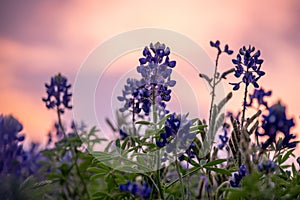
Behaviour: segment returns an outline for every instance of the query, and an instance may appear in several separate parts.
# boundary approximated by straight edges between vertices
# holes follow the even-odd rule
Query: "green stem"
[[[134,136],[137,136],[136,132],[135,121],[135,111],[134,113],[135,106],[133,101],[133,108],[132,115],[132,119],[133,133]]]
[[[241,126],[243,127],[245,119],[246,105],[248,91],[248,87],[249,85],[247,82],[246,85],[244,93],[243,108],[242,117]],[[249,70],[247,66],[247,69],[246,74],[247,74]]]
[[[75,160],[74,163],[77,173],[78,177],[80,178],[81,182],[82,183],[84,188],[84,193],[85,191],[88,197],[88,199],[90,199],[90,195],[85,182],[84,181],[84,180],[80,172],[80,170],[77,162],[78,160],[78,156],[76,147],[72,148],[71,149],[71,150],[74,156],[75,156]],[[62,124],[61,115],[60,115],[61,113],[59,112],[59,108],[57,108],[57,112],[58,118],[59,127],[60,127],[64,135],[65,140],[67,138],[65,130]]]
[[[160,198],[164,200],[164,194],[161,182],[160,175],[160,150],[158,150],[156,154],[157,160],[157,170],[156,175],[158,186],[159,191],[158,191]],[[155,133],[156,136],[157,132],[157,117],[156,108],[156,104],[155,97],[156,99],[155,92],[155,85],[152,85],[152,103],[153,121]]]
[[[59,108],[57,108],[57,113],[59,126],[63,133],[65,139],[66,137],[66,133],[64,128],[62,124],[61,115],[59,114],[61,114],[59,110]]]
[[[215,95],[215,90],[217,75],[218,62],[220,54],[221,53],[218,53],[216,58],[215,65],[215,69],[213,77],[212,93],[210,94],[212,95],[211,100],[210,110],[209,121],[209,125],[211,122],[212,112],[214,103]]]
[[[176,154],[175,163],[176,169],[179,179],[182,196],[182,199],[184,199],[185,194],[184,190],[184,186],[181,173],[179,168],[179,164],[177,159],[177,155]]]
[[[187,189],[186,194],[187,194],[186,197],[187,200],[191,198],[189,198],[190,194],[190,183],[189,179],[190,181],[190,177],[188,174],[187,179],[187,185],[186,189],[187,187],[186,191]],[[189,171],[189,163],[187,163],[187,174]]]
[[[90,197],[89,190],[88,192],[87,186],[83,178],[81,172],[80,174],[80,170],[77,162],[78,160],[78,155],[76,147],[74,147],[73,152],[75,156],[75,160],[74,163],[78,177],[79,177],[84,189],[84,191],[87,195],[88,199],[90,199]]]

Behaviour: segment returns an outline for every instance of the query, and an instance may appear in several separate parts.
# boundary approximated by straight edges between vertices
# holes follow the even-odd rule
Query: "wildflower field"
[[[249,45],[235,50],[217,40],[209,43],[216,53],[213,74],[198,73],[193,75],[207,83],[210,93],[210,105],[207,109],[209,115],[207,119],[201,117],[191,118],[188,113],[176,113],[167,106],[173,99],[173,92],[178,82],[172,76],[178,64],[173,58],[172,49],[162,41],[146,44],[136,61],[136,73],[138,78],[128,77],[121,92],[116,99],[121,105],[116,112],[117,119],[106,119],[111,131],[117,133],[118,138],[111,140],[101,136],[100,131],[96,125],[90,127],[81,121],[65,119],[66,113],[74,110],[76,105],[73,105],[73,85],[64,74],[58,73],[45,82],[45,93],[43,97],[38,97],[45,105],[45,112],[54,112],[57,118],[52,132],[49,132],[46,144],[31,143],[30,147],[23,146],[26,140],[21,122],[12,115],[0,114],[0,199],[105,199],[109,200],[120,199],[161,199],[165,200],[186,199],[300,199],[300,158],[295,155],[298,142],[295,133],[291,130],[295,125],[295,121],[287,112],[283,97],[275,103],[269,103],[268,98],[277,91],[259,84],[269,74],[264,69],[263,53],[256,47]],[[238,107],[225,109],[226,104],[234,98],[235,91],[243,91],[242,104]],[[220,84],[229,84],[233,89],[219,101],[216,88]],[[220,71],[220,59],[230,60],[231,66],[224,71]],[[228,77],[234,77],[233,82],[228,82]]]

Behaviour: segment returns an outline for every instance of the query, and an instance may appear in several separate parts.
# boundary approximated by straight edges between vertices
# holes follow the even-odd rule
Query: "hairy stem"
[[[132,108],[133,106],[132,116],[132,120],[133,132],[133,136],[137,136],[136,132],[135,121],[135,106],[133,101],[133,105]]]
[[[179,164],[177,157],[177,156],[176,154],[175,163],[176,169],[179,179],[181,191],[182,199],[184,199],[185,194],[184,190],[184,186],[181,173],[180,171]]]
[[[243,106],[242,117],[241,126],[243,127],[245,119],[246,105],[248,90],[249,83],[246,83],[244,94]],[[248,73],[249,69],[247,66],[247,69],[246,74]]]
[[[215,97],[215,87],[217,83],[217,72],[219,57],[221,53],[218,53],[216,58],[215,65],[215,69],[213,77],[213,83],[211,87],[212,87],[211,100],[210,110],[209,119],[209,124],[211,124],[212,113]]]
[[[160,175],[160,151],[158,150],[156,154],[157,160],[156,159],[157,169],[156,175],[158,186],[159,191],[158,191],[160,198],[164,200],[164,194],[161,182]],[[157,133],[157,119],[156,106],[155,85],[153,85],[152,88],[152,106],[153,122],[154,126],[155,134]]]
[[[61,114],[59,110],[59,108],[57,108],[57,113],[59,126],[63,133],[65,139],[66,137],[66,133],[64,128],[62,124],[61,115]]]
[[[83,186],[84,192],[85,193],[87,194],[88,199],[90,199],[90,195],[88,190],[87,187],[87,186],[83,178],[81,172],[80,174],[80,170],[77,162],[78,160],[78,155],[76,147],[74,147],[73,151],[75,158],[74,164],[76,169],[77,174],[80,179],[81,182]]]

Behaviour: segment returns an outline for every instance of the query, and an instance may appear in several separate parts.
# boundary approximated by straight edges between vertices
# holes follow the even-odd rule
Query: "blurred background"
[[[273,94],[269,102],[276,102],[280,100],[287,108],[288,117],[293,117],[297,127],[292,132],[300,133],[299,123],[300,107],[299,101],[300,69],[297,62],[300,51],[300,1],[296,0],[284,1],[232,1],[202,1],[192,0],[187,3],[183,1],[140,1],[136,0],[120,1],[60,1],[56,0],[32,1],[2,0],[0,6],[0,112],[4,114],[13,114],[24,126],[28,141],[45,142],[48,131],[52,129],[55,118],[55,112],[47,111],[41,99],[45,94],[44,83],[50,81],[50,77],[60,72],[69,78],[70,83],[74,82],[78,70],[91,51],[103,42],[118,34],[135,29],[152,27],[171,30],[182,34],[190,38],[202,46],[213,61],[217,51],[209,46],[209,40],[221,40],[221,46],[228,43],[231,49],[238,50],[241,46],[250,44],[261,50],[264,61],[263,68],[266,74],[259,82],[266,90],[272,89]],[[124,72],[135,68],[138,64],[138,58],[140,54],[136,54],[122,57],[112,63],[112,69],[106,73],[107,79],[113,78],[117,80]],[[189,77],[190,83],[198,93],[201,114],[200,118],[206,118],[208,113],[208,93],[197,73],[193,73],[194,77]],[[236,110],[242,106],[241,92],[234,92],[234,97],[227,107]],[[228,57],[223,56],[220,65],[221,72],[234,66],[229,62],[233,56]],[[178,70],[182,70],[188,63],[175,55],[172,57],[179,60],[177,66]],[[224,82],[225,91],[229,92],[232,87],[226,84],[234,79],[232,74],[230,79]],[[101,113],[102,118],[111,117],[110,114]],[[72,113],[68,113],[67,119],[71,119]]]

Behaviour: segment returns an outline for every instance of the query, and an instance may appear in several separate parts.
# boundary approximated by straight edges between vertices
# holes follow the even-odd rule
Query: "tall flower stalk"
[[[259,58],[261,54],[259,50],[255,52],[255,47],[253,47],[249,45],[248,49],[244,46],[240,49],[238,54],[237,55],[236,59],[231,60],[235,66],[235,71],[234,76],[237,78],[242,77],[242,80],[236,83],[231,83],[229,84],[233,85],[233,90],[237,90],[240,88],[240,84],[243,83],[245,84],[242,115],[241,123],[242,127],[243,127],[245,119],[245,115],[247,103],[248,88],[251,83],[255,88],[258,88],[259,86],[257,82],[261,77],[265,75],[265,72],[261,70],[261,66],[263,62],[263,60]]]
[[[59,74],[51,78],[50,84],[45,84],[47,95],[47,97],[42,99],[45,103],[47,108],[56,110],[57,115],[58,119],[58,124],[64,136],[63,140],[67,140],[68,138],[67,134],[64,127],[62,123],[61,115],[64,114],[66,109],[72,109],[72,106],[70,104],[72,93],[68,91],[71,88],[71,84],[68,84],[68,82],[67,78],[62,75],[59,72]],[[90,198],[89,189],[88,191],[87,185],[81,173],[78,165],[79,157],[78,153],[79,153],[76,145],[72,145],[70,151],[71,149],[72,157],[74,158],[73,162],[73,166],[74,166],[77,174],[83,186],[83,190],[89,199]],[[68,185],[67,188],[68,190]]]

